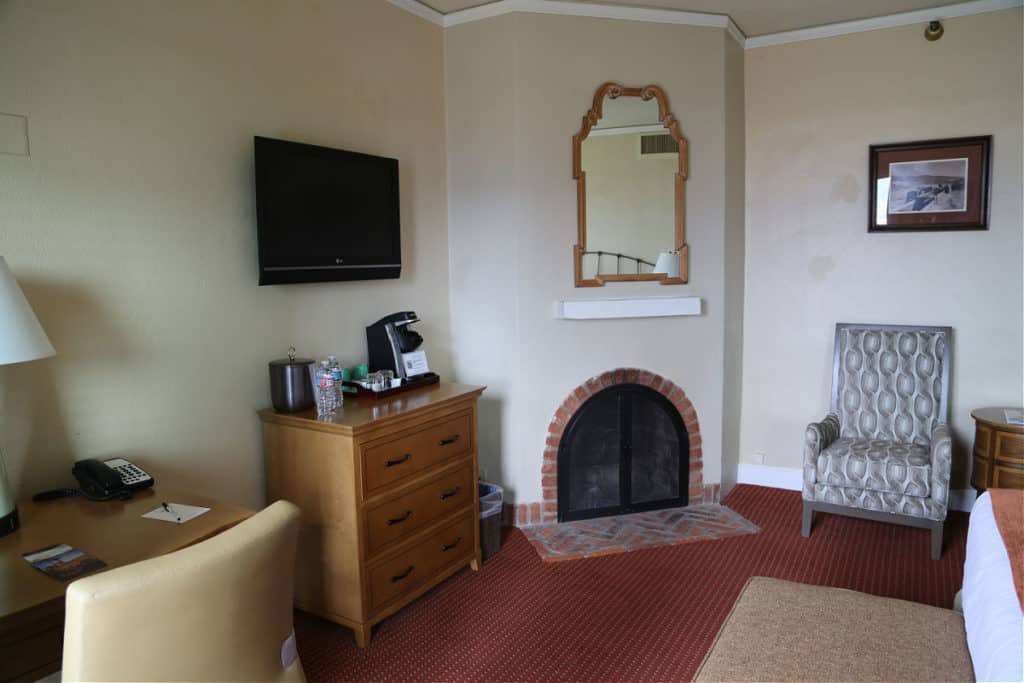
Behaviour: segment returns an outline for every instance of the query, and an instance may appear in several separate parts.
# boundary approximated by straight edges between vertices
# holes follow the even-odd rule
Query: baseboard
[[[737,484],[749,484],[788,490],[802,490],[802,469],[778,467],[742,463],[738,465]],[[949,509],[959,511],[970,512],[977,496],[975,489],[949,490]]]
[[[977,492],[973,489],[967,489],[965,490],[950,490],[949,495],[949,509],[966,512],[970,512],[977,497]]]
[[[750,484],[796,491],[802,490],[802,468],[789,468],[740,463],[738,467],[737,476],[737,484]]]

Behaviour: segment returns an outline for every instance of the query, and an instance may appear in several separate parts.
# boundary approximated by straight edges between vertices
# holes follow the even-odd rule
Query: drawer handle
[[[445,500],[458,494],[460,490],[460,486],[456,486],[449,491],[443,492],[440,497],[441,500]]]
[[[408,577],[414,570],[414,566],[410,565],[405,571],[397,575],[392,576],[389,580],[393,583],[400,581]]]
[[[411,453],[406,453],[400,458],[389,460],[385,462],[386,467],[392,467],[406,462],[411,459]]]
[[[444,446],[452,444],[460,440],[460,434],[456,434],[454,435],[440,440],[439,445]]]
[[[457,537],[452,543],[443,545],[441,551],[446,552],[454,548],[459,545],[461,541],[461,537]]]
[[[396,518],[386,519],[386,526],[392,526],[399,523],[403,522],[412,516],[413,512],[411,510],[407,510],[402,516]]]

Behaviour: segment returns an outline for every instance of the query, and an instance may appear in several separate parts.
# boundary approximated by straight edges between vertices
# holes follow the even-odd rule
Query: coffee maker
[[[422,336],[409,327],[420,320],[414,311],[392,313],[366,328],[369,366],[370,371],[390,370],[405,382],[431,374],[427,362],[425,351],[419,349],[423,341]]]

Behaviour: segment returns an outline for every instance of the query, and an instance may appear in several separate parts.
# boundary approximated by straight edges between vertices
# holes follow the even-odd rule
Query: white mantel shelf
[[[556,302],[555,317],[559,319],[573,320],[641,318],[660,317],[697,316],[702,314],[702,301],[700,297],[644,297],[638,298],[597,299],[579,300],[563,300]]]

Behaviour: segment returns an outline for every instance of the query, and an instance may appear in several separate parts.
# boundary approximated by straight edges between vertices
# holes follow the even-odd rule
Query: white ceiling
[[[615,0],[607,4],[700,12],[729,15],[744,33],[749,37],[798,29],[944,6],[952,3],[930,0]],[[424,4],[444,14],[489,3],[478,0],[419,0]]]

